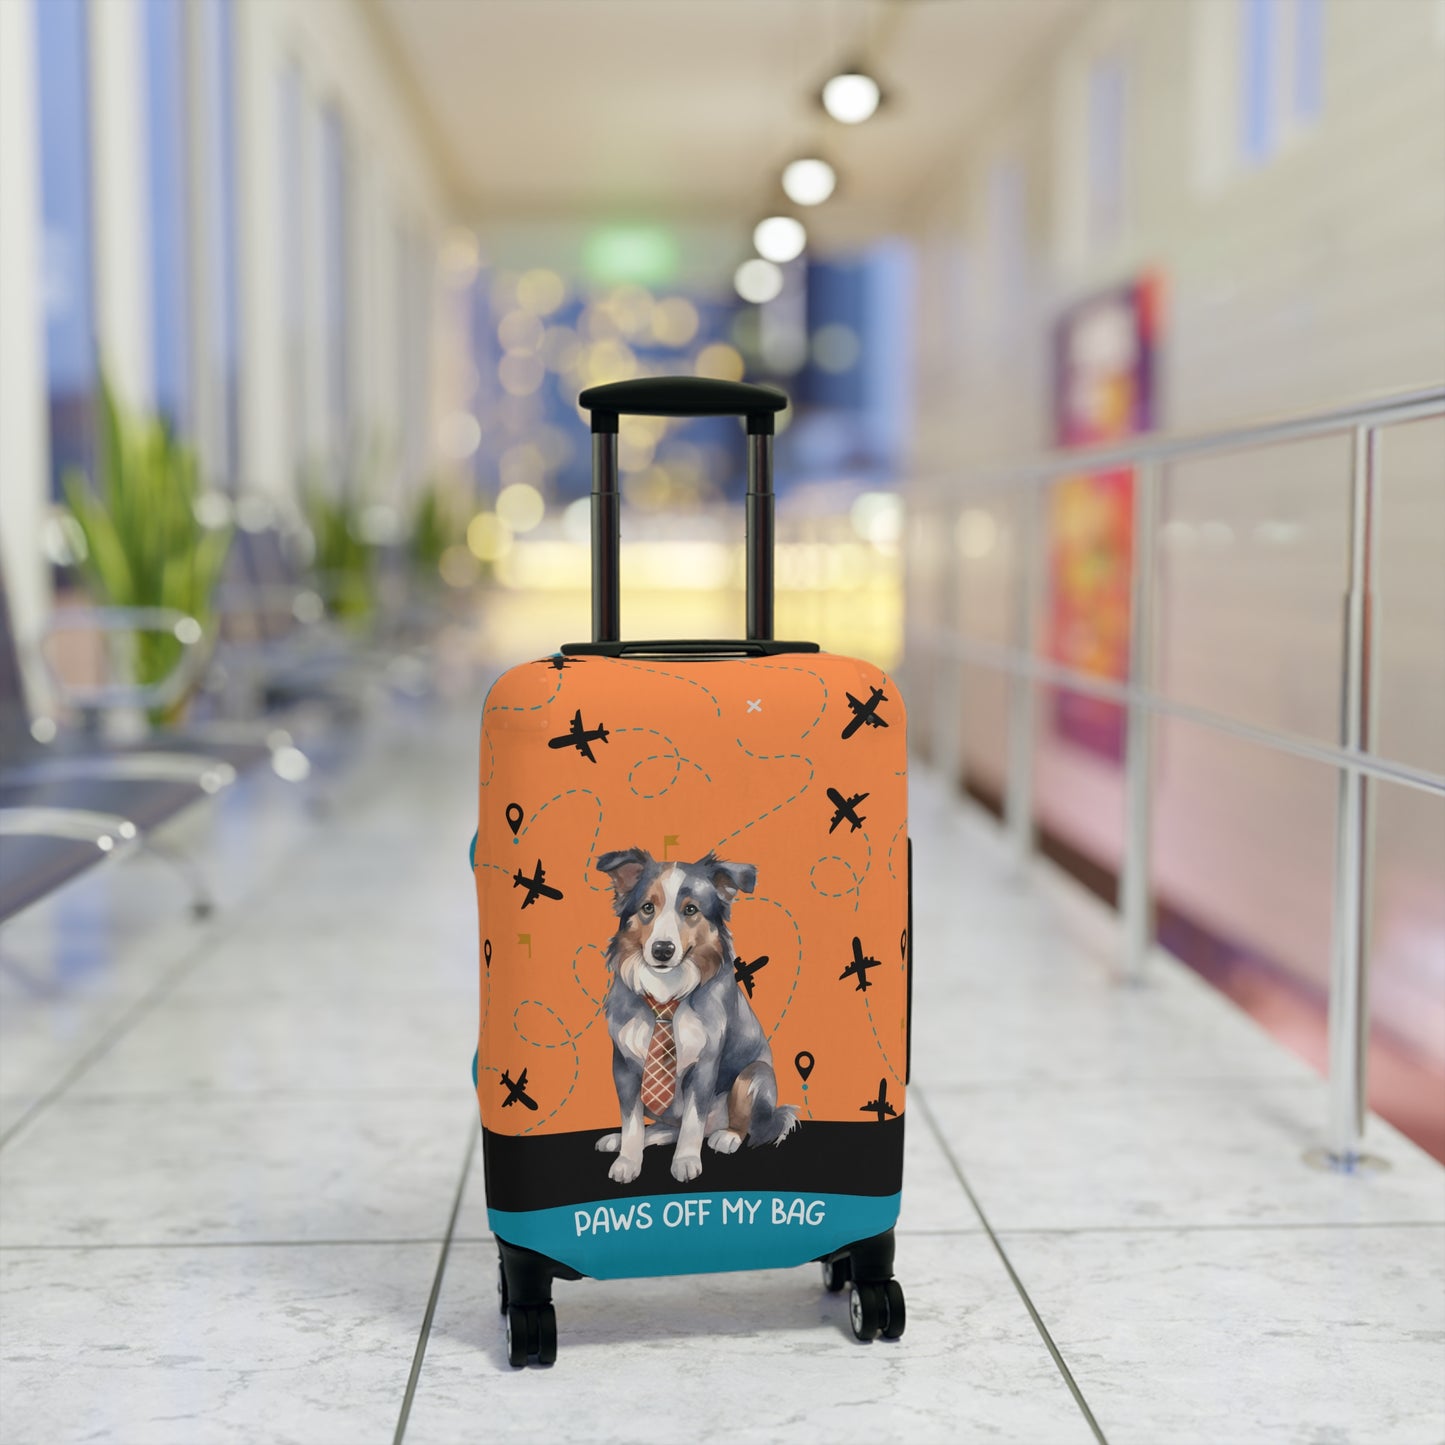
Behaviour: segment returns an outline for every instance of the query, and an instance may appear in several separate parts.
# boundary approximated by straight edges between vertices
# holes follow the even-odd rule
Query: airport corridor
[[[554,1440],[589,1441],[1209,1442],[1244,1440],[1416,1445],[1445,1436],[1445,1170],[1378,1119],[1367,1139],[1388,1170],[1342,1178],[1303,1163],[1326,1118],[1325,1084],[1192,973],[1159,953],[1142,988],[1110,981],[1114,916],[1043,862],[1018,869],[985,815],[959,804],[921,768],[914,775],[916,1029],[898,1265],[912,1316],[905,1340],[860,1346],[848,1334],[846,1297],[825,1294],[816,1270],[558,1285],[559,1361],[551,1370],[512,1371],[506,1363],[468,1069],[477,1029],[477,933],[466,851],[473,824],[477,692],[465,705],[395,707],[379,718],[320,824],[276,779],[250,779],[188,821],[186,842],[210,868],[222,905],[206,923],[185,920],[173,879],[144,857],[99,870],[9,927],[3,941],[0,1101],[6,1187],[0,1199],[0,1312],[6,1321],[6,1441],[164,1442]]]

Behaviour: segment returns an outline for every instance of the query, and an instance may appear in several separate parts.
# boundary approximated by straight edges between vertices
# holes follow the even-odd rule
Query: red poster
[[[1127,468],[1067,478],[1054,486],[1050,499],[1047,636],[1048,656],[1061,664],[1105,679],[1124,680],[1128,667],[1133,471]],[[1157,318],[1157,281],[1147,277],[1075,305],[1062,317],[1055,330],[1055,430],[1059,447],[1087,446],[1123,440],[1155,425],[1153,376]],[[1125,716],[1119,704],[1056,689],[1051,712],[1057,736],[1115,762],[1123,757]]]

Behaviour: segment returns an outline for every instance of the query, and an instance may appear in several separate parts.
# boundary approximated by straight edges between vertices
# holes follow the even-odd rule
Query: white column
[[[302,433],[300,465],[308,471],[322,467],[326,487],[340,483],[327,469],[331,460],[330,387],[326,348],[327,282],[330,258],[325,255],[324,153],[323,118],[317,99],[315,73],[303,67],[299,136],[294,139],[300,148],[303,215],[302,230],[303,355],[306,409]]]
[[[290,495],[292,480],[286,426],[288,403],[285,391],[290,370],[285,357],[281,172],[282,138],[279,132],[279,96],[281,60],[277,30],[277,6],[245,4],[233,7],[236,58],[238,207],[242,240],[238,249],[240,270],[241,387],[240,408],[242,485],[282,499]]]
[[[49,449],[46,406],[40,240],[42,228],[36,76],[36,52],[32,0],[0,3],[0,224],[0,366],[0,540],[0,560],[15,633],[22,639],[34,637],[50,606],[50,581],[42,550],[42,531],[48,508]]]
[[[215,181],[211,169],[215,153],[213,83],[205,30],[205,12],[199,3],[187,6],[185,30],[185,112],[190,130],[186,149],[187,249],[190,263],[189,352],[192,375],[191,416],[194,443],[203,479],[212,485],[221,479],[225,440],[223,399],[217,384],[215,361],[215,304],[218,291],[211,231]]]
[[[149,184],[143,100],[148,92],[141,7],[136,0],[107,0],[90,6],[91,121],[94,206],[95,320],[101,365],[118,397],[131,408],[150,409],[154,400],[151,329],[149,250]]]

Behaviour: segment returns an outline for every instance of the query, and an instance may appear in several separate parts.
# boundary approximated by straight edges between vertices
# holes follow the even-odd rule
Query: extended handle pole
[[[591,497],[591,524],[593,641],[598,642],[620,641],[620,499],[618,489],[618,439],[615,415],[610,430],[596,430],[596,418],[592,436],[593,458],[593,481]]]
[[[774,504],[772,468],[772,434],[770,425],[768,432],[750,430],[748,437],[746,517],[746,636],[748,640],[772,640],[774,636]]]
[[[588,388],[579,395],[579,404],[592,414],[593,474],[591,517],[593,640],[600,643],[620,641],[620,501],[618,491],[618,436],[620,415],[684,417],[735,415],[745,418],[747,430],[746,567],[746,636],[749,641],[774,640],[774,513],[772,447],[776,413],[787,407],[787,397],[778,389],[696,377],[640,378]]]

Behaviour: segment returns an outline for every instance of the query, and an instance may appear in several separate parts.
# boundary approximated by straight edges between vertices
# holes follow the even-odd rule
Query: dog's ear
[[[756,885],[757,871],[755,865],[729,862],[714,859],[711,864],[713,885],[725,902],[731,903],[739,891],[752,893]]]
[[[622,902],[635,886],[647,866],[653,861],[650,854],[643,850],[628,849],[609,852],[599,856],[595,865],[598,870],[607,873],[610,877],[615,891],[615,901],[619,908]]]

